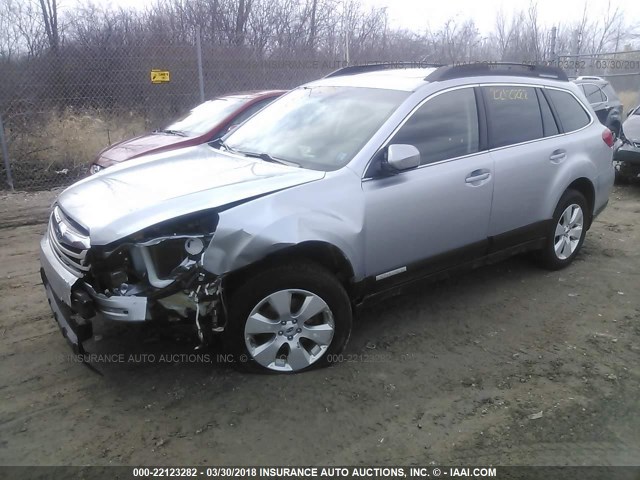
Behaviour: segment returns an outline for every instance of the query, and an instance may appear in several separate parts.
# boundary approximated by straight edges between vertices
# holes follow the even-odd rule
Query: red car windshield
[[[224,119],[245,103],[248,100],[241,98],[221,98],[205,102],[195,107],[185,116],[168,126],[162,131],[171,132],[178,132],[187,136],[199,136],[211,130]]]

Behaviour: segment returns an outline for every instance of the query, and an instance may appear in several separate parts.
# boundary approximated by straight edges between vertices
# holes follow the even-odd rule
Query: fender
[[[216,275],[222,275],[249,265],[283,249],[306,242],[322,242],[337,247],[351,265],[356,281],[364,277],[363,250],[364,199],[362,189],[344,186],[345,181],[359,186],[359,179],[350,169],[343,169],[330,176],[321,184],[307,184],[302,195],[302,190],[296,187],[278,192],[220,212],[218,227],[202,259],[204,269]],[[352,197],[354,191],[358,193],[355,198],[346,198],[344,192],[349,192]]]
[[[579,158],[575,158],[570,162],[563,164],[560,172],[555,176],[552,184],[548,186],[548,190],[547,201],[545,207],[547,214],[547,218],[552,218],[558,203],[561,197],[569,186],[575,181],[581,178],[585,178],[590,182],[595,195],[595,187],[597,183],[597,177],[598,173],[594,164],[586,157],[580,156]]]

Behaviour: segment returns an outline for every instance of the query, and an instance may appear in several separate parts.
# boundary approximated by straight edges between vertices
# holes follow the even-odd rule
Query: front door
[[[366,274],[382,286],[430,273],[481,255],[485,252],[493,189],[493,161],[489,153],[481,151],[476,96],[472,86],[437,94],[417,108],[387,144],[409,144],[417,147],[421,155],[421,166],[393,175],[381,173],[374,162],[383,162],[384,149],[377,155],[362,184],[366,203]]]

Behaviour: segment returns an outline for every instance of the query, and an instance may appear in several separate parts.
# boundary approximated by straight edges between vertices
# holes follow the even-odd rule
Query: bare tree
[[[43,22],[50,48],[56,53],[59,49],[60,39],[58,25],[58,7],[57,0],[39,0]]]
[[[244,43],[246,31],[246,27],[251,9],[252,0],[239,0],[237,10],[235,26],[235,44],[239,46],[243,45]]]
[[[308,47],[312,52],[315,46],[316,28],[317,28],[316,21],[316,17],[318,2],[318,0],[312,0],[311,14],[310,21],[309,33],[308,42]]]
[[[43,30],[38,9],[33,2],[29,1],[13,0],[5,0],[0,6],[0,51],[0,56],[7,58],[19,57],[24,55],[30,58],[40,55],[45,46],[46,40],[45,34]]]

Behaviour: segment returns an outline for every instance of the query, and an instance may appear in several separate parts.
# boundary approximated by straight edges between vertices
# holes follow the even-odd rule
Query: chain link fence
[[[287,89],[320,77],[339,66],[336,62],[309,58],[257,60],[242,49],[203,47],[196,45],[166,45],[148,46],[124,45],[120,47],[71,49],[49,54],[41,58],[14,61],[1,66],[0,101],[0,120],[4,125],[4,139],[0,139],[7,151],[1,150],[0,189],[39,190],[69,185],[88,174],[88,167],[102,149],[119,141],[163,127],[201,102],[221,94],[264,89]],[[166,80],[165,72],[169,72],[169,81],[152,82],[153,75]]]
[[[558,65],[565,69],[571,78],[582,76],[596,76],[608,80],[618,94],[624,106],[625,111],[640,104],[640,50],[630,50],[628,51],[593,54],[584,54],[566,55],[558,57]]]
[[[197,35],[193,45],[111,45],[70,48],[36,58],[12,60],[1,65],[2,79],[0,86],[0,123],[4,124],[4,137],[1,136],[0,189],[39,190],[65,186],[87,175],[89,166],[100,150],[119,141],[162,127],[206,99],[222,94],[251,90],[291,88],[320,77],[341,66],[343,62],[325,58],[274,58],[259,60],[242,48],[205,46],[201,48]],[[592,55],[587,54],[559,56],[556,61],[570,76],[595,75],[608,79],[621,97],[626,110],[640,102],[640,50]],[[168,71],[171,78],[166,82],[152,83],[154,72],[161,77]]]

